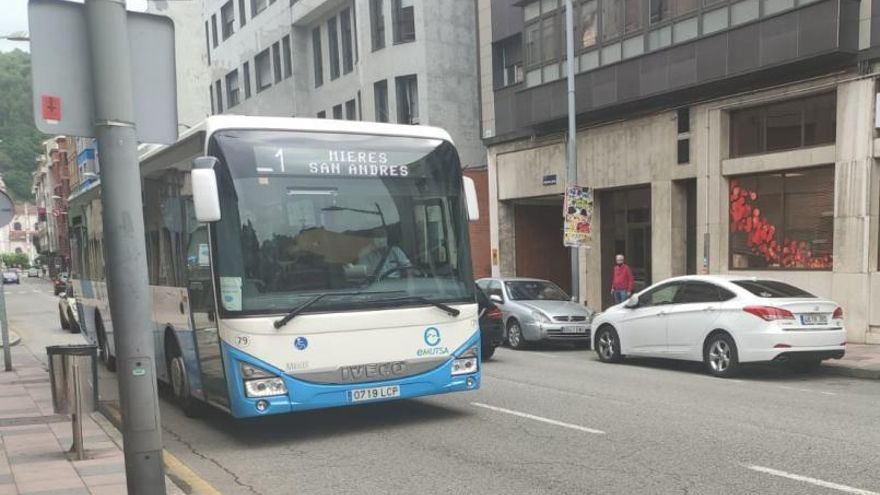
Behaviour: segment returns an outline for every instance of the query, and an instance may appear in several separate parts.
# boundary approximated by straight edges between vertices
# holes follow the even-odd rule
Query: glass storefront
[[[729,180],[729,236],[730,269],[802,269],[831,270],[833,262],[834,191],[834,165],[815,168],[735,177]]]

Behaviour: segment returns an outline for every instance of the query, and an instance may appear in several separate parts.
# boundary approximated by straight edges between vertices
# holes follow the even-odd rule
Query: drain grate
[[[70,417],[66,415],[57,414],[48,416],[26,417],[0,418],[0,427],[19,426],[64,422],[70,421]]]

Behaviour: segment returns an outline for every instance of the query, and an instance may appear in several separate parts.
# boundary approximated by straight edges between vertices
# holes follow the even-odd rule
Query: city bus
[[[168,384],[174,399],[187,414],[194,415],[205,402],[240,418],[479,389],[481,377],[480,342],[467,224],[478,217],[475,184],[463,174],[456,149],[448,133],[438,128],[331,120],[233,116],[214,116],[184,134],[174,145],[157,147],[140,155],[146,244],[158,380]],[[82,188],[69,201],[72,269],[71,278],[82,332],[98,346],[101,359],[111,370],[115,368],[114,335],[107,290],[99,181]]]

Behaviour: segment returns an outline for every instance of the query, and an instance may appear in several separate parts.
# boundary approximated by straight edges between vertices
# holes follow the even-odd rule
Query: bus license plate
[[[827,315],[823,314],[801,314],[801,320],[803,325],[828,325],[828,320]]]
[[[563,327],[562,332],[568,334],[583,334],[587,331],[586,327],[580,326],[574,326],[570,327]]]
[[[351,391],[351,402],[357,402],[400,397],[400,390],[399,385],[394,385],[390,386],[374,387],[371,388],[355,389]]]

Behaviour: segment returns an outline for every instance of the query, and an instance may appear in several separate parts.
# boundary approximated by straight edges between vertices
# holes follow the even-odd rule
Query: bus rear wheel
[[[116,365],[115,358],[110,354],[109,345],[104,327],[100,315],[96,315],[95,320],[96,332],[96,336],[98,343],[98,351],[100,360],[104,363],[108,371],[115,372],[116,370]]]
[[[191,394],[191,390],[185,361],[176,342],[166,344],[166,365],[174,401],[187,417],[193,418],[201,416],[202,409],[200,403]]]

